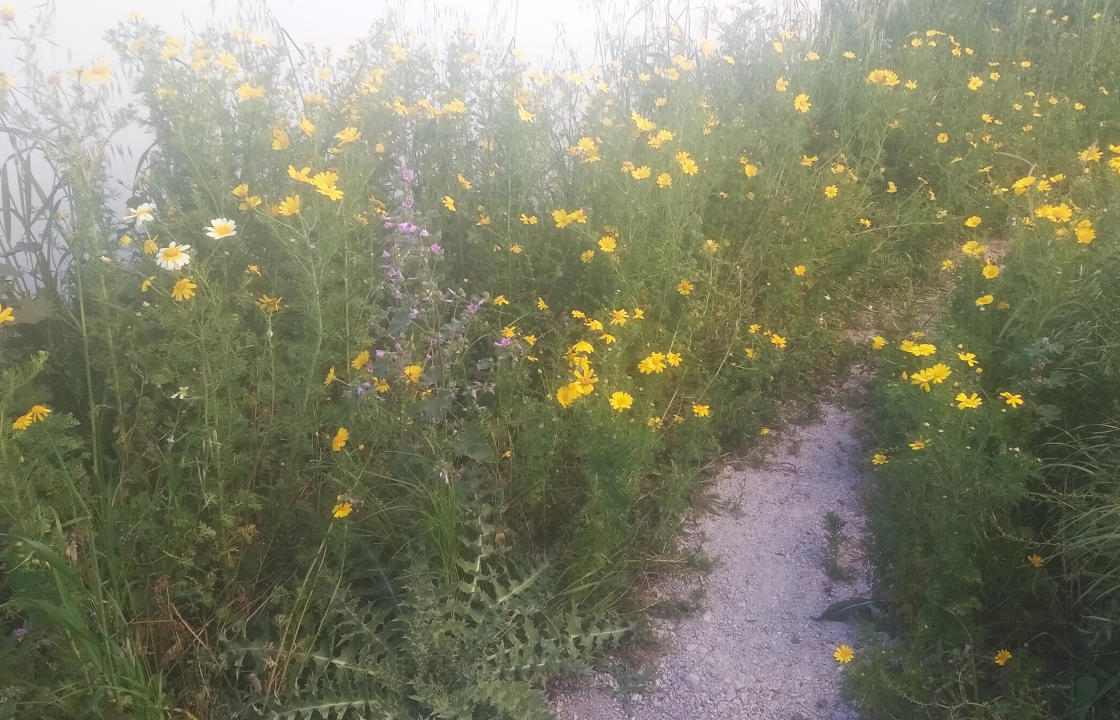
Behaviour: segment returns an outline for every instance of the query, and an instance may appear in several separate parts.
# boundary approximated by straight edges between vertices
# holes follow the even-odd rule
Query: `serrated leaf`
[[[457,453],[470,458],[479,462],[491,463],[496,461],[496,453],[481,421],[471,420],[461,426],[455,438],[453,446]]]

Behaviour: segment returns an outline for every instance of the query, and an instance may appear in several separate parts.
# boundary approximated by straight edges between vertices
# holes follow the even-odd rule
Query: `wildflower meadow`
[[[676,565],[679,530],[723,453],[765,450],[774,428],[858,364],[872,377],[867,454],[869,540],[886,614],[858,646],[835,649],[853,704],[868,718],[1109,718],[1120,712],[1120,205],[1120,9],[1115,2],[825,2],[817,13],[777,14],[746,4],[709,23],[657,22],[637,40],[600,28],[602,62],[590,68],[535,67],[514,45],[486,43],[466,28],[433,46],[390,15],[339,53],[300,45],[272,24],[204,25],[180,38],[133,14],[108,35],[105,56],[57,73],[38,63],[42,9],[0,8],[0,36],[19,49],[20,64],[0,74],[0,414],[0,718],[549,718],[544,684],[588,669],[644,632],[640,588]],[[109,172],[117,136],[138,124],[151,139],[124,183]]]

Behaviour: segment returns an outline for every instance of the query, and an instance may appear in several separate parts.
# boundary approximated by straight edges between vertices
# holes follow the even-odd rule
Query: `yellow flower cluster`
[[[935,353],[937,349],[935,345],[928,343],[924,343],[918,344],[909,339],[905,339],[900,345],[901,350],[918,357],[931,355]]]
[[[11,425],[12,429],[16,431],[21,431],[25,430],[33,424],[43,420],[52,412],[50,408],[37,404],[31,407],[28,411],[14,420]]]
[[[1057,205],[1044,204],[1035,209],[1034,213],[1036,217],[1047,219],[1054,223],[1062,223],[1069,222],[1072,217],[1072,210],[1065,202]]]
[[[557,228],[565,228],[574,223],[587,224],[587,216],[582,208],[569,212],[562,208],[553,210],[552,215]]]
[[[915,385],[922,388],[925,392],[930,392],[930,384],[939,384],[945,381],[952,373],[951,369],[944,363],[938,363],[932,366],[916,372],[910,375],[910,381]]]
[[[568,349],[566,356],[573,380],[556,391],[556,398],[562,407],[567,408],[580,398],[591,394],[598,379],[588,357],[595,351],[592,345],[585,341],[579,341]]]
[[[898,74],[891,70],[887,69],[875,69],[869,73],[867,80],[868,84],[883,85],[887,87],[893,87],[899,84],[900,80]]]
[[[682,354],[671,351],[666,352],[652,352],[640,361],[637,367],[639,373],[647,375],[650,374],[659,374],[664,371],[667,367],[679,367],[682,362]]]

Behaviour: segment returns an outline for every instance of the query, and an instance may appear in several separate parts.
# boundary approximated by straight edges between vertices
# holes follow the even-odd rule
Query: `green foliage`
[[[10,716],[199,717],[545,717],[540,688],[552,674],[584,670],[631,625],[636,581],[672,544],[705,469],[720,452],[745,445],[854,356],[845,338],[867,305],[930,281],[950,245],[997,229],[1015,235],[995,303],[978,313],[974,300],[992,284],[965,259],[947,330],[984,359],[982,411],[968,415],[906,380],[881,385],[883,443],[904,448],[922,422],[933,445],[883,467],[875,525],[885,578],[908,634],[896,694],[877,659],[852,663],[862,703],[870,709],[973,707],[1033,717],[1067,691],[1070,708],[1111,707],[1115,610],[1113,444],[1116,272],[1110,251],[1074,246],[1075,222],[1091,220],[1101,240],[1115,233],[1113,169],[1071,154],[1103,139],[1119,93],[1104,95],[1116,33],[1113,15],[1016,13],[997,3],[951,5],[932,34],[917,3],[893,3],[875,14],[835,3],[796,33],[753,7],[733,11],[703,40],[647,12],[643,38],[604,37],[602,67],[544,74],[507,46],[457,32],[433,55],[387,17],[341,55],[300,47],[252,17],[244,30],[205,29],[184,42],[133,16],[109,35],[120,64],[48,76],[22,18],[3,21],[26,64],[20,82],[0,75],[0,125],[13,150],[0,166],[0,361],[0,608],[0,671],[10,683],[0,710]],[[137,121],[153,136],[126,199],[115,194],[107,171],[116,130]],[[1021,197],[1006,187],[1034,169],[1067,179]],[[1013,665],[997,670],[974,659],[1000,643],[1015,645]],[[1032,623],[1058,601],[1063,625],[1040,641]],[[1009,387],[1030,397],[1028,407],[1000,414],[994,394]],[[1033,215],[1045,198],[1077,208],[1070,222]],[[109,110],[110,78],[135,91],[130,109]],[[1041,682],[1060,657],[1075,659],[1060,689]],[[1025,545],[1048,552],[1045,572],[1022,566]],[[971,667],[967,700],[942,679]],[[899,83],[869,82],[869,73],[890,66]],[[988,77],[983,93],[966,89],[972,72]],[[968,215],[983,216],[982,228],[957,231]],[[886,360],[884,374],[923,367]],[[930,657],[946,661],[923,682]],[[1010,109],[1034,96],[1039,111]]]
[[[1096,155],[1117,133],[1116,123],[1038,114],[1033,122],[1001,135],[1007,163],[994,162],[989,183],[990,207],[967,210],[983,217],[980,234],[966,228],[960,253],[950,254],[955,289],[928,338],[895,338],[937,347],[913,359],[888,344],[879,360],[881,380],[875,394],[879,428],[875,447],[888,461],[875,467],[872,527],[887,598],[893,607],[903,642],[889,650],[872,649],[851,674],[853,696],[876,713],[922,717],[1112,717],[1120,706],[1115,626],[1118,619],[1114,519],[1116,510],[1115,418],[1120,397],[1113,351],[1120,328],[1115,322],[1117,254],[1112,242],[1120,162]],[[1116,102],[1105,91],[1114,70],[1096,63],[1097,43],[1116,41],[1116,22],[1089,5],[1009,15],[987,53],[993,57],[1029,59],[1048,68],[1033,82],[1015,87],[1018,97],[1041,97],[1039,108],[1083,97],[1082,109],[1099,117],[1115,112]],[[951,375],[922,387],[923,372],[941,362]],[[1003,648],[1012,655],[1003,665],[994,661]],[[1080,73],[1055,72],[1056,67],[1086,68]],[[976,111],[1000,106],[989,97]],[[982,231],[995,213],[995,228]]]
[[[842,562],[841,555],[844,545],[851,540],[843,531],[846,521],[834,512],[830,511],[824,515],[823,523],[825,534],[824,562],[827,575],[832,579],[838,581],[850,581],[854,575],[853,569]]]
[[[491,511],[482,506],[473,523],[478,536],[461,538],[455,559],[458,581],[453,585],[419,561],[410,566],[399,604],[381,608],[348,592],[336,593],[315,630],[289,646],[274,641],[278,628],[264,627],[264,638],[229,642],[222,652],[224,666],[230,668],[245,699],[243,708],[231,710],[238,717],[276,717],[304,720],[348,717],[349,712],[397,717],[422,715],[443,718],[547,718],[542,694],[532,687],[553,674],[588,670],[590,661],[625,636],[627,628],[610,619],[597,619],[564,604],[555,591],[555,572],[547,565],[519,567],[504,545],[494,542],[505,535],[486,521]]]

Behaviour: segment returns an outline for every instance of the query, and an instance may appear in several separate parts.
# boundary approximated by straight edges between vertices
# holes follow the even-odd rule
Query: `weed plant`
[[[631,42],[603,42],[614,53],[598,68],[542,71],[513,47],[488,45],[462,30],[435,51],[387,18],[340,55],[294,45],[267,23],[174,37],[134,15],[109,35],[118,58],[48,75],[36,60],[39,26],[4,8],[0,20],[25,60],[16,75],[0,74],[0,123],[13,150],[0,169],[5,264],[0,269],[0,603],[0,713],[10,717],[547,718],[540,687],[549,676],[584,670],[632,627],[634,588],[670,549],[704,467],[720,450],[760,441],[782,402],[801,402],[855,354],[845,339],[864,305],[935,276],[949,248],[971,240],[973,258],[956,258],[955,329],[988,371],[959,389],[983,394],[980,413],[946,404],[949,382],[914,388],[916,364],[891,341],[882,390],[884,467],[877,491],[883,572],[908,630],[904,650],[890,656],[857,650],[850,672],[860,704],[885,715],[952,705],[960,717],[1042,717],[1063,696],[1107,698],[1116,574],[1108,511],[1113,508],[1109,326],[1097,309],[1115,297],[1106,264],[1118,174],[1103,153],[1115,128],[1115,19],[1107,5],[1033,12],[951,3],[939,18],[905,2],[863,16],[828,3],[817,21],[796,26],[746,7],[697,37],[671,22]],[[121,213],[107,167],[116,131],[138,121],[153,135]],[[998,278],[988,278],[980,246],[1008,235],[1014,245]],[[936,441],[905,463],[893,446],[918,432]],[[1053,678],[1057,647],[1077,658],[1081,675]],[[136,94],[127,109],[109,110],[110,90],[121,85]],[[949,675],[972,683],[947,699],[938,681]],[[1057,626],[1030,622],[1070,599]],[[1048,557],[1041,572],[1023,567],[1025,549]],[[1011,662],[991,664],[995,645],[1013,647]],[[997,412],[1005,388],[1025,405]],[[1092,412],[1073,403],[1091,388]]]
[[[962,112],[946,115],[945,130],[1000,145],[992,162],[984,164],[971,206],[972,220],[959,224],[958,247],[940,263],[954,287],[933,326],[876,338],[878,435],[868,467],[873,470],[872,522],[884,589],[905,639],[893,649],[868,647],[850,675],[855,699],[885,717],[960,718],[1113,718],[1120,708],[1116,543],[1116,340],[1116,198],[1120,183],[1120,129],[1117,125],[1113,65],[1100,52],[1116,42],[1116,21],[1105,5],[1073,3],[1052,9],[978,6],[968,12],[983,36],[974,42],[987,67],[959,73],[945,98]]]

